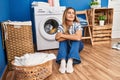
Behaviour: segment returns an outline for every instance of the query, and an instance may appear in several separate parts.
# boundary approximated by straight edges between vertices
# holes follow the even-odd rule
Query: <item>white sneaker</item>
[[[120,43],[118,43],[117,48],[117,50],[120,50]]]
[[[116,43],[112,45],[113,50],[114,49],[117,49],[118,43]]]

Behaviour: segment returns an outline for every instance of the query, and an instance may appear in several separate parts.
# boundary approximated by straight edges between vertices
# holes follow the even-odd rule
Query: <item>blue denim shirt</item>
[[[82,30],[82,28],[80,24],[81,23],[74,22],[72,26],[70,26],[69,31],[70,34],[75,34],[77,30]],[[64,33],[64,30],[61,24],[58,28],[58,32],[60,32]]]

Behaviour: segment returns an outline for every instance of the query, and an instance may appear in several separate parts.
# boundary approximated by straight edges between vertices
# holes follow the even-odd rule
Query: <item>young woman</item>
[[[57,57],[56,62],[60,64],[60,66],[59,71],[62,73],[66,73],[64,72],[71,73],[74,71],[73,66],[73,64],[77,64],[81,62],[79,52],[80,54],[80,52],[83,48],[84,45],[83,44],[81,40],[82,36],[82,29],[78,19],[77,18],[75,9],[71,7],[70,7],[66,8],[66,9],[63,14],[62,23],[63,24],[58,27],[58,32],[55,37],[56,40],[59,41],[59,48]]]

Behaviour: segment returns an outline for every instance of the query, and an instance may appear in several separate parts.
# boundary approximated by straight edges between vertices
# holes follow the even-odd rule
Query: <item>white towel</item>
[[[56,59],[56,56],[52,53],[46,54],[48,53],[36,53],[32,54],[26,54],[23,56],[19,57],[15,56],[15,58],[14,62],[15,60],[14,65],[21,66],[31,66],[35,65],[42,64],[50,60]]]
[[[54,7],[60,7],[59,0],[53,0]]]

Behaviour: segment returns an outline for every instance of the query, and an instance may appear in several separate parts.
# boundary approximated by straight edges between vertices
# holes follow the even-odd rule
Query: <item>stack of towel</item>
[[[84,18],[79,17],[78,18],[80,21],[81,26],[84,27],[89,24],[87,22]]]

